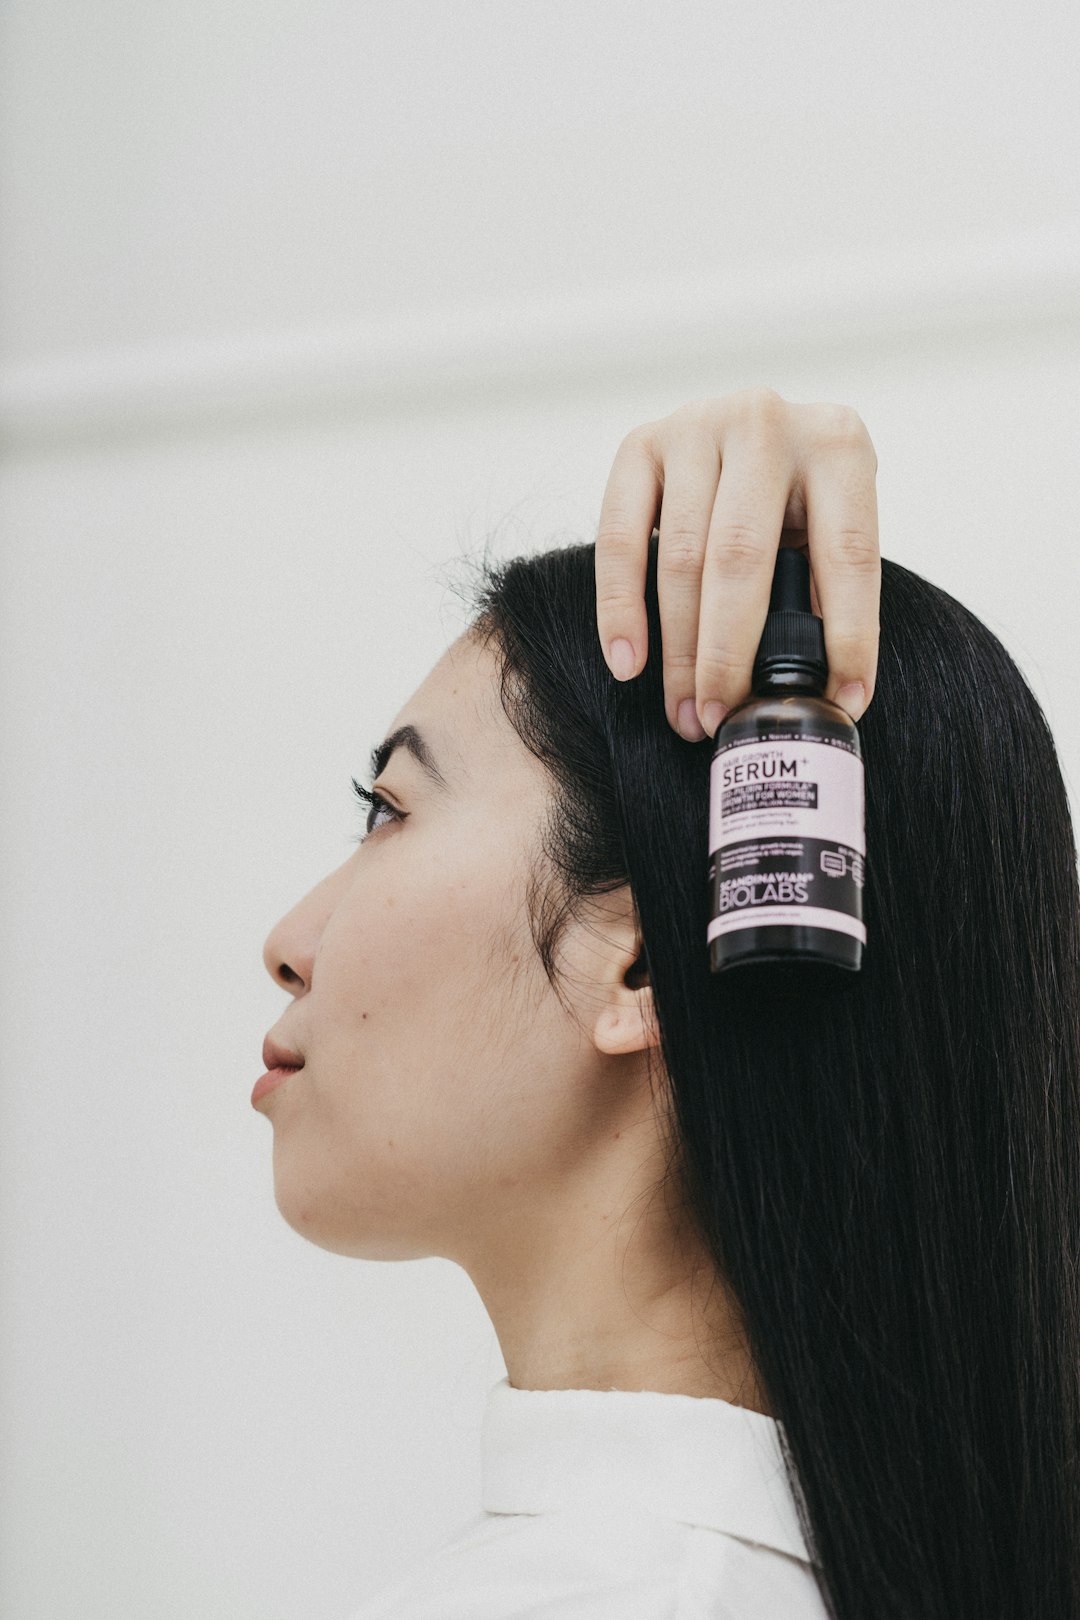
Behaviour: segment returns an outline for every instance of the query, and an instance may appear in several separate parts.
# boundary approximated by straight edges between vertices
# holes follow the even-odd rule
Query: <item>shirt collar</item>
[[[589,1501],[630,1501],[670,1519],[719,1530],[810,1562],[783,1462],[776,1419],[720,1399],[665,1392],[579,1389],[541,1391],[515,1388],[506,1376],[488,1390],[481,1437],[482,1507],[490,1513],[546,1513]]]

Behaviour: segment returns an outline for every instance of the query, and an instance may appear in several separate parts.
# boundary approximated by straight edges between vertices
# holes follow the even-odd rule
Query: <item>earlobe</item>
[[[659,1033],[656,1026],[651,990],[646,986],[618,1004],[605,1007],[598,1015],[594,1033],[595,1046],[609,1055],[625,1054],[659,1045]]]

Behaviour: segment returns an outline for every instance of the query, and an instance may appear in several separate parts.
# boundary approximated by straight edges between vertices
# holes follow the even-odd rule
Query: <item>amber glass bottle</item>
[[[769,611],[753,668],[751,696],[729,712],[715,734],[710,778],[708,951],[710,971],[771,964],[797,973],[804,964],[826,982],[839,983],[861,968],[866,937],[862,905],[866,873],[864,768],[857,724],[838,706],[822,696],[828,677],[822,620],[811,612],[808,557],[803,551],[781,547],[777,554]]]

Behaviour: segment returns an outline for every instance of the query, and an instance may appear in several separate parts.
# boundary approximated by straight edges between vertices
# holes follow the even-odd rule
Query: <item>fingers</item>
[[[648,631],[645,598],[649,543],[664,482],[663,475],[642,429],[627,434],[617,450],[603,498],[595,549],[597,624],[605,659],[616,678],[623,680],[639,674],[648,656]],[[619,642],[629,645],[620,653]]]
[[[638,675],[648,656],[648,623],[644,599],[650,540],[659,512],[658,589],[666,710],[669,724],[692,742],[714,734],[725,713],[751,695],[753,665],[767,616],[779,545],[801,544],[809,557],[811,610],[823,620],[829,675],[824,695],[858,720],[873,697],[878,655],[881,572],[876,491],[877,455],[861,418],[850,407],[828,404],[792,405],[770,389],[746,389],[724,401],[702,401],[629,433],[620,445],[605,489],[595,550],[598,628],[605,659],[618,680]]]
[[[709,532],[709,523],[720,475],[720,456],[715,434],[702,433],[678,439],[664,463],[665,491],[660,520],[657,567],[657,593],[662,632],[663,681],[668,722],[688,741],[699,741],[704,737],[695,702],[695,676],[701,602],[701,579]]]
[[[726,712],[751,695],[751,672],[767,616],[776,561],[794,470],[786,433],[778,416],[765,410],[725,438],[723,467],[710,522],[701,580],[698,643],[693,687],[699,716],[706,733],[712,737]]]
[[[879,652],[879,616],[881,580],[876,489],[876,458],[856,436],[849,443],[840,439],[821,444],[807,468],[804,480],[816,590],[823,622],[829,674],[824,696],[844,708],[853,720],[859,720],[873,696]],[[862,684],[862,697],[855,689]]]

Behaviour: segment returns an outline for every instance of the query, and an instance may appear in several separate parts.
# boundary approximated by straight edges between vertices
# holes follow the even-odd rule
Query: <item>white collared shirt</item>
[[[412,1570],[375,1593],[347,1620],[658,1620],[827,1620],[827,1611],[814,1578],[784,1468],[775,1419],[717,1398],[649,1391],[516,1389],[505,1376],[488,1391],[481,1438],[481,1510],[423,1556]]]

